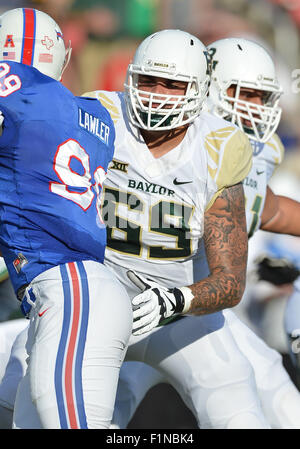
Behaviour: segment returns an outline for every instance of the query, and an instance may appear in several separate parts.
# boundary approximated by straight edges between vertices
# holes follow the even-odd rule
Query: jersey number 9
[[[100,210],[101,209],[100,194],[102,190],[102,185],[106,175],[105,170],[100,166],[94,171],[93,175],[94,183],[91,182],[92,177],[90,171],[89,156],[83,147],[75,140],[70,139],[59,145],[54,159],[54,169],[60,182],[50,182],[50,191],[75,203],[85,211],[90,207],[96,194],[96,206],[99,217],[102,222]],[[71,168],[71,164],[72,159],[76,160],[82,168],[82,175]]]
[[[16,91],[20,88],[22,84],[20,78],[16,75],[8,75],[10,71],[10,66],[6,63],[0,63],[0,97],[6,97]]]

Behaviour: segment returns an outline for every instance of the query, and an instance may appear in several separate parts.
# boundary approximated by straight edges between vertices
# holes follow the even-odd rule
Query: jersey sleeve
[[[216,199],[222,192],[224,188],[232,186],[243,181],[250,171],[252,166],[252,159],[253,151],[249,140],[245,133],[236,128],[229,127],[224,129],[219,130],[214,133],[218,138],[218,167],[214,171],[213,175],[209,168],[210,173],[216,186],[216,192],[210,200],[205,210],[209,209]]]
[[[273,146],[274,152],[274,161],[276,166],[279,166],[282,162],[284,158],[285,150],[284,146],[280,138],[277,134],[274,134],[273,137],[273,141],[271,145]]]
[[[7,62],[0,61],[0,109],[4,119],[2,125],[2,129],[0,133],[0,149],[6,148],[7,146],[11,144],[17,132],[20,119],[19,109],[19,101],[20,93],[22,89],[21,74],[19,73],[20,65],[10,64]]]
[[[268,181],[269,181],[279,166],[282,164],[284,157],[285,150],[283,144],[281,140],[277,134],[274,134],[272,138],[267,142],[265,146],[267,148],[265,149],[267,160],[267,173]]]
[[[114,123],[116,123],[120,117],[120,114],[118,106],[116,103],[117,99],[117,93],[113,92],[99,91],[91,91],[93,92],[88,92],[82,95],[82,96],[91,98],[95,98],[99,100],[102,105],[108,110],[112,119]]]
[[[216,181],[218,189],[219,190],[225,187],[231,186],[243,181],[251,169],[252,165],[252,148],[249,140],[245,133],[239,130],[237,130],[228,140],[225,144],[220,169]]]
[[[31,95],[35,95],[35,79],[37,75],[30,72],[36,69],[19,63],[8,61],[0,61],[0,109],[4,117],[4,120],[2,126],[2,133],[0,137],[0,149],[2,149],[12,145],[16,138],[19,130],[19,127],[23,119],[23,110],[25,103],[30,101],[23,97],[24,84],[30,85],[31,91]]]

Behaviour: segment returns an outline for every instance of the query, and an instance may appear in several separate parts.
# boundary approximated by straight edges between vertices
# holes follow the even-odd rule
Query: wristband
[[[194,298],[194,296],[190,288],[188,287],[181,287],[178,289],[182,292],[184,299],[184,305],[183,309],[181,313],[183,314],[187,314],[190,308],[191,303]]]

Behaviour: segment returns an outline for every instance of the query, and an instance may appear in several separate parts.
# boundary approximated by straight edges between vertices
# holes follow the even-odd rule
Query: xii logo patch
[[[126,173],[128,172],[128,166],[129,164],[124,162],[113,159],[110,164],[109,169],[118,170],[123,172]]]

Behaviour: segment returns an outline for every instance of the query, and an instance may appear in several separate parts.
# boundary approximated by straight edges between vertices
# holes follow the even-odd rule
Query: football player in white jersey
[[[177,314],[187,313],[201,316],[191,316],[151,330],[147,335],[133,335],[127,354],[129,359],[146,362],[162,372],[197,416],[202,428],[270,428],[261,410],[251,365],[239,349],[220,310],[233,306],[239,302],[244,290],[247,255],[247,233],[242,182],[251,168],[252,150],[247,136],[235,126],[202,110],[207,91],[209,79],[205,48],[196,37],[178,30],[166,30],[147,37],[137,49],[133,62],[129,65],[125,94],[113,92],[94,92],[92,96],[97,97],[109,110],[114,119],[116,131],[116,156],[109,171],[109,179],[104,188],[102,215],[107,224],[108,236],[107,266],[112,266],[118,278],[125,286],[131,298],[136,297],[140,290],[127,276],[128,271],[138,269],[139,275],[149,275],[157,281],[151,294],[159,293],[160,308],[155,295],[157,322]],[[211,276],[195,279],[193,272],[202,265],[200,247],[204,243]],[[193,389],[196,393],[191,402],[190,393]],[[137,280],[136,274],[131,272],[131,279]],[[197,353],[197,366],[192,365]],[[144,326],[142,318],[138,327]]]
[[[264,236],[263,233],[260,237],[261,242],[259,242],[264,254],[268,256],[266,260],[262,260],[259,265],[259,270],[260,278],[267,281],[272,284],[274,291],[277,296],[282,298],[281,304],[285,306],[283,321],[284,321],[284,330],[287,337],[285,342],[288,347],[287,349],[295,370],[295,383],[300,390],[300,347],[299,343],[300,329],[300,279],[299,275],[300,269],[300,238],[283,234],[268,234]],[[287,195],[299,201],[300,181],[297,171],[297,157],[291,156],[291,160],[287,159],[286,163],[275,173],[270,182],[271,186],[274,191],[283,195]],[[266,338],[272,339],[272,329]],[[282,320],[282,311],[280,316]]]
[[[271,231],[299,235],[299,229],[297,225],[297,216],[299,224],[299,204],[285,197],[275,196],[268,186],[268,182],[275,168],[281,163],[283,156],[283,146],[275,133],[280,117],[278,102],[281,90],[275,78],[274,64],[266,51],[256,44],[242,39],[225,39],[212,44],[208,47],[208,55],[212,57],[212,76],[210,90],[210,107],[214,114],[219,115],[236,124],[249,135],[253,149],[253,167],[244,181],[246,201],[247,227],[250,236],[259,228]],[[231,311],[227,310],[223,313],[238,344],[253,366],[259,393],[266,415],[274,428],[300,428],[299,414],[300,408],[299,394],[283,367],[280,354],[270,348],[251,331],[239,321]],[[148,390],[155,384],[169,380],[162,372],[160,378],[158,372],[141,363],[129,362],[122,367],[113,422],[115,427],[126,427],[135,410]],[[183,379],[185,387],[185,402],[195,414],[199,422],[201,405],[198,404],[193,382],[189,387]],[[192,332],[190,324],[194,318],[180,320],[181,332],[185,336]],[[198,363],[198,354],[195,350],[193,361],[194,366],[190,367],[190,377],[194,377]],[[178,365],[173,371],[183,372],[181,364],[185,358],[182,352],[182,358],[178,357]],[[139,386],[134,385],[137,378]]]
[[[139,274],[156,280],[146,282],[150,287],[146,294],[154,299],[154,313],[160,308],[152,295],[158,294],[164,318],[168,317],[172,308],[170,303],[165,306],[168,296],[175,302],[172,295],[174,285],[186,293],[186,285],[197,284],[192,287],[193,293],[206,300],[203,308],[208,312],[209,302],[214,296],[206,283],[197,283],[197,271],[201,270],[205,258],[201,250],[201,217],[203,209],[203,199],[212,179],[217,180],[221,189],[226,185],[223,176],[228,175],[235,164],[229,157],[237,157],[237,127],[217,123],[212,115],[202,112],[188,129],[180,144],[167,153],[161,145],[161,134],[153,132],[170,117],[170,109],[161,114],[157,106],[163,107],[167,100],[158,84],[164,85],[161,80],[149,77],[155,75],[155,66],[160,67],[161,73],[170,76],[170,71],[182,68],[174,63],[179,58],[172,53],[173,63],[155,52],[144,44],[129,67],[124,98],[122,94],[99,92],[94,93],[110,110],[115,112],[115,123],[119,139],[116,144],[117,152],[106,183],[103,207],[104,217],[108,226],[108,244],[106,252],[106,264],[112,267],[118,265],[116,272],[132,298],[138,293],[138,289],[126,279],[126,271],[138,269]],[[260,425],[254,413],[239,400],[243,397],[249,405],[250,396],[242,393],[248,369],[232,340],[222,313],[214,313],[206,316],[188,317],[157,328],[145,336],[138,336],[141,327],[148,325],[143,319],[134,323],[135,335],[128,351],[128,358],[147,361],[152,367],[156,367],[177,390],[185,402],[195,414],[201,428],[231,428],[235,427],[252,428]],[[205,223],[204,232],[209,231],[208,241],[204,237],[210,268],[221,269],[222,261],[216,257],[219,248],[214,247],[216,234],[209,232],[210,223]],[[229,229],[220,214],[218,233]],[[114,223],[108,221],[111,216],[117,217]],[[169,47],[174,36],[169,34]],[[156,315],[155,324],[162,320]],[[144,297],[146,308],[149,299]],[[179,56],[178,47],[173,44]],[[179,114],[173,119],[178,120]]]

